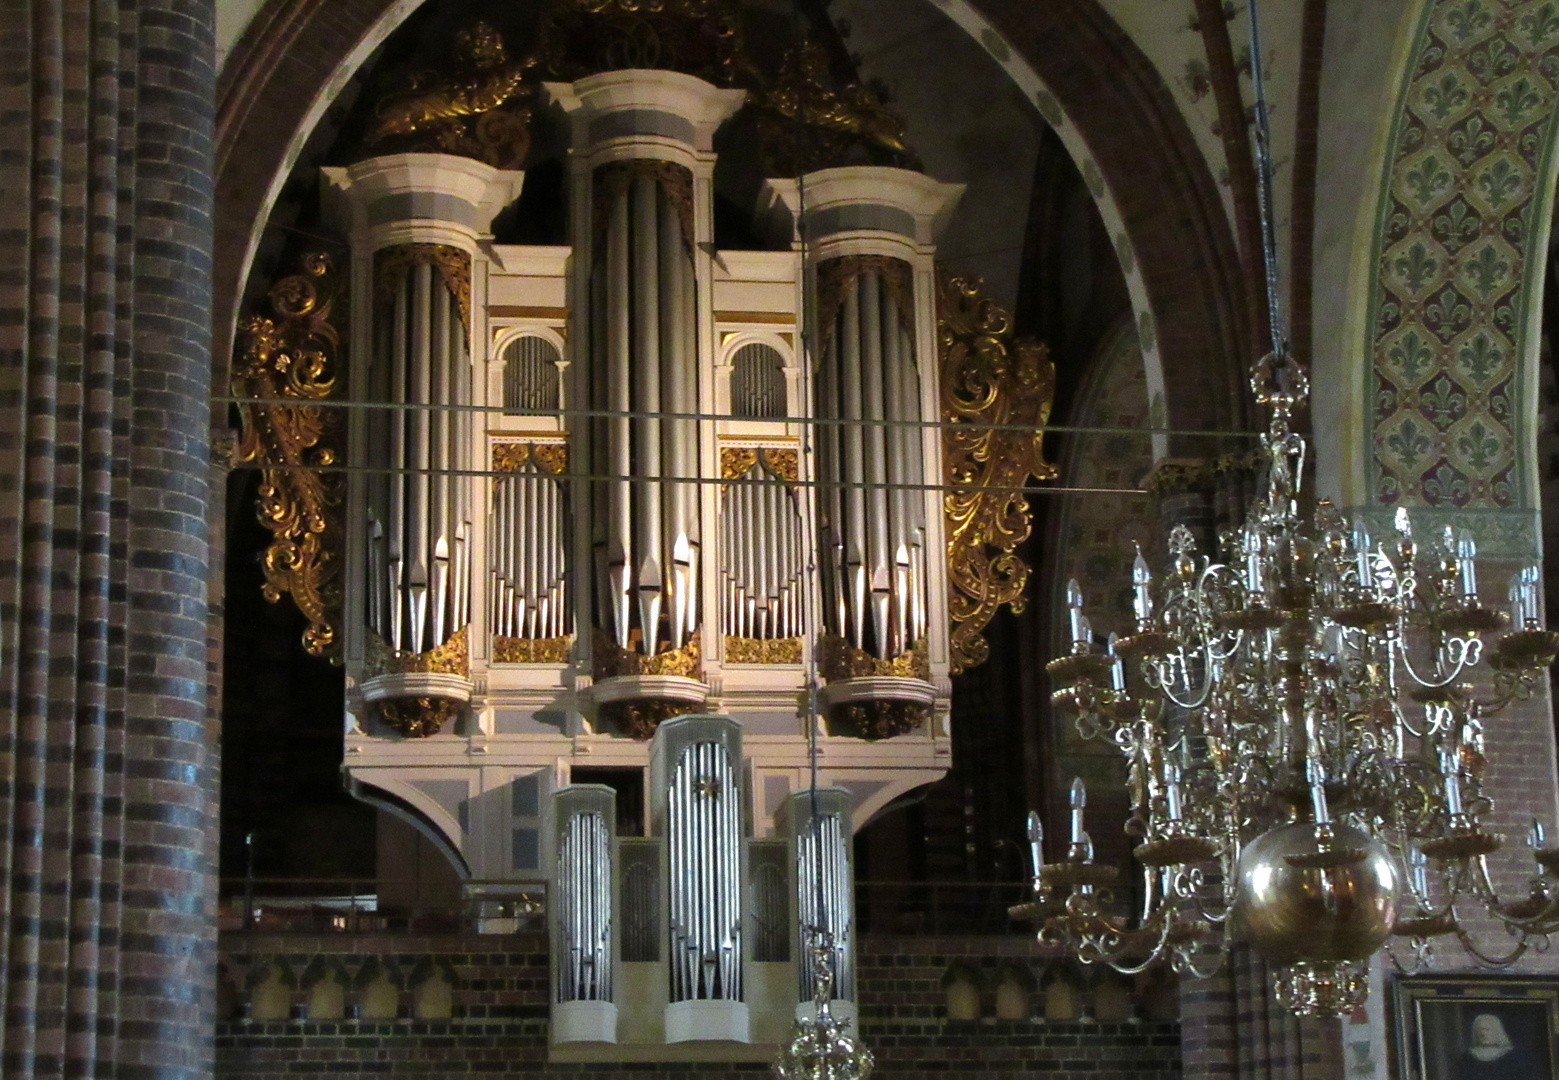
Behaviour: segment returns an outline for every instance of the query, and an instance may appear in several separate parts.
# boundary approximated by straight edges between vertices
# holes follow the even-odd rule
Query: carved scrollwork
[[[721,475],[723,480],[728,481],[742,477],[756,464],[760,464],[769,475],[791,486],[799,484],[799,452],[793,448],[755,447],[722,447],[721,452]]]
[[[559,664],[568,662],[573,640],[571,634],[556,637],[537,639],[520,638],[504,636],[494,636],[492,640],[493,661],[499,663],[540,664]]]
[[[646,68],[682,71],[720,86],[751,85],[755,77],[742,40],[740,11],[732,0],[564,0],[545,28],[542,52],[548,77],[570,81],[601,71]]]
[[[844,302],[847,289],[863,275],[871,273],[879,275],[893,302],[904,330],[913,335],[913,295],[912,270],[907,262],[890,256],[876,255],[848,255],[821,262],[817,273],[818,281],[820,348],[825,351],[835,331],[838,313]]]
[[[793,176],[846,161],[860,147],[878,163],[920,169],[920,161],[906,144],[904,120],[885,106],[883,91],[871,84],[851,83],[835,89],[830,83],[828,50],[820,43],[805,39],[785,54],[775,80],[751,95],[768,175]]]
[[[984,662],[990,651],[981,633],[1003,603],[1021,612],[1030,569],[1014,552],[1032,531],[1031,511],[1022,489],[1031,479],[1048,480],[1057,476],[1057,467],[1044,459],[1042,442],[1054,395],[1055,371],[1044,345],[1012,335],[1009,314],[981,293],[978,280],[942,277],[939,290],[938,323],[945,450],[950,490],[943,503],[948,526],[949,617],[954,625],[951,637],[951,670],[956,673]]]
[[[470,255],[460,248],[442,244],[412,243],[381,249],[375,255],[375,287],[376,305],[389,308],[394,304],[395,291],[401,287],[406,271],[415,266],[431,265],[436,269],[443,284],[456,299],[461,313],[463,325],[469,335],[471,321]]]
[[[915,642],[911,648],[895,657],[880,659],[852,645],[844,638],[831,634],[823,634],[818,641],[819,671],[827,681],[880,676],[892,676],[912,678],[929,681],[931,677],[926,640],[922,639]]]
[[[737,479],[746,474],[758,460],[758,450],[754,447],[722,447],[721,452],[721,471],[722,479],[728,481]]]
[[[725,634],[725,659],[726,663],[769,665],[793,665],[802,663],[802,639],[798,637],[758,639]]]
[[[526,74],[536,63],[534,56],[511,62],[501,35],[487,23],[479,21],[457,35],[451,61],[432,68],[421,68],[400,74],[397,83],[378,100],[363,144],[381,153],[389,150],[438,152],[471,157],[501,169],[519,169],[530,144],[530,106],[521,103],[531,92],[525,84]]]
[[[567,445],[555,443],[540,443],[503,442],[493,444],[491,455],[491,470],[496,473],[516,473],[532,460],[540,471],[554,475],[559,475],[567,470],[568,450]]]
[[[465,327],[469,334],[471,295],[469,254],[460,248],[448,245],[424,243],[412,243],[381,249],[375,254],[375,288],[376,304],[383,307],[393,306],[395,291],[401,287],[406,271],[416,266],[431,265],[436,269],[443,284],[457,300]]]
[[[664,650],[653,656],[645,656],[640,652],[621,649],[604,631],[597,628],[593,640],[593,677],[597,680],[620,676],[645,675],[672,675],[698,679],[700,660],[700,633],[696,630],[682,648]],[[634,630],[634,644],[638,641],[638,631]]]
[[[310,622],[302,641],[310,654],[339,659],[338,622],[341,604],[340,509],[345,488],[344,477],[325,470],[337,463],[343,434],[339,416],[320,404],[336,394],[342,362],[339,331],[331,322],[337,290],[329,257],[316,253],[303,257],[303,272],[281,279],[268,294],[272,315],[249,317],[240,326],[232,386],[236,397],[258,399],[241,407],[242,433],[234,460],[262,465],[257,514],[274,538],[262,556],[265,598],[274,603],[287,593]]]
[[[437,673],[468,677],[470,673],[469,652],[469,626],[460,628],[440,645],[420,653],[406,653],[396,654],[387,642],[371,629],[366,631],[364,678],[370,678],[387,674],[415,673]]]
[[[594,230],[594,246],[598,251],[604,242],[614,204],[631,186],[636,179],[647,178],[660,184],[676,211],[685,250],[691,256],[695,245],[693,181],[692,173],[682,165],[673,162],[645,159],[609,162],[597,168],[593,174]]]

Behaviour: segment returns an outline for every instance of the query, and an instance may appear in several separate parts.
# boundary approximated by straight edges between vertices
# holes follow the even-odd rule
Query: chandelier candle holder
[[[1139,550],[1133,569],[1134,632],[1099,646],[1082,612],[1082,592],[1068,585],[1072,649],[1049,664],[1055,707],[1073,717],[1082,737],[1112,741],[1126,758],[1132,812],[1126,825],[1142,868],[1141,917],[1134,926],[1111,912],[1117,869],[1095,863],[1082,818],[1086,795],[1079,780],[1071,788],[1072,833],[1065,861],[1045,865],[1039,818],[1030,816],[1037,897],[1013,913],[1037,921],[1041,940],[1130,972],[1166,960],[1180,970],[1206,975],[1233,943],[1243,940],[1275,967],[1278,998],[1299,1015],[1339,1015],[1355,1008],[1367,994],[1366,962],[1393,936],[1408,940],[1419,963],[1433,938],[1453,936],[1482,963],[1506,966],[1559,925],[1559,849],[1547,847],[1540,822],[1529,839],[1538,868],[1528,895],[1511,901],[1495,892],[1487,860],[1505,841],[1484,824],[1494,804],[1485,791],[1484,729],[1489,717],[1534,693],[1540,673],[1559,654],[1559,635],[1541,624],[1537,567],[1523,567],[1510,578],[1507,612],[1484,605],[1478,591],[1475,540],[1466,532],[1419,537],[1405,508],[1379,540],[1323,500],[1308,523],[1300,518],[1298,491],[1307,445],[1290,422],[1306,391],[1306,378],[1291,359],[1267,357],[1252,376],[1257,399],[1269,412],[1265,488],[1242,526],[1222,536],[1218,553],[1202,554],[1187,527],[1169,533],[1170,569],[1157,583]],[[1503,953],[1485,951],[1467,931],[1473,918],[1496,919],[1515,939]]]

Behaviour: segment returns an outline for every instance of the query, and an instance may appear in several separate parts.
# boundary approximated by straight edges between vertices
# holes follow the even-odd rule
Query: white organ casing
[[[544,88],[570,129],[568,245],[498,245],[490,224],[520,194],[524,176],[445,154],[395,154],[324,172],[325,202],[351,240],[350,396],[389,407],[351,410],[349,482],[343,626],[348,681],[345,771],[352,785],[412,819],[460,862],[472,896],[546,879],[551,889],[587,888],[558,827],[580,769],[591,782],[637,772],[643,821],[660,820],[676,774],[651,762],[687,712],[734,731],[734,755],[718,770],[740,866],[748,839],[787,834],[785,807],[808,780],[807,670],[846,655],[854,673],[831,672],[820,694],[821,781],[840,805],[836,857],[851,831],[905,792],[943,776],[949,764],[948,633],[940,482],[939,411],[933,277],[934,239],[962,190],[903,169],[850,166],[767,183],[761,213],[779,238],[769,250],[716,250],[713,219],[714,133],[742,104],[743,94],[667,71],[618,71]],[[554,1039],[561,1046],[625,1039],[766,1038],[795,1013],[802,977],[779,960],[749,966],[750,935],[734,933],[710,998],[702,959],[691,985],[672,969],[672,851],[661,848],[661,957],[619,972],[616,899],[605,914],[614,945],[605,979],[556,968]],[[861,408],[844,410],[838,343],[805,323],[819,308],[819,282],[852,258],[858,327],[889,326],[893,341],[853,351]],[[824,542],[824,520],[856,529],[865,600],[838,584],[853,567]],[[625,988],[608,999],[600,989],[652,984],[666,995],[638,1012]],[[865,730],[854,718],[888,710],[909,721],[891,732]],[[862,451],[848,462],[831,436],[857,420]],[[576,930],[604,913],[558,902]],[[402,395],[393,376],[396,341],[407,344]],[[846,518],[834,493],[857,495],[864,510]],[[405,300],[375,278],[395,264]]]

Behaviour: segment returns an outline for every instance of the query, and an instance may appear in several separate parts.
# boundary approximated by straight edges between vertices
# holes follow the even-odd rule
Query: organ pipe
[[[598,617],[621,649],[637,647],[646,655],[682,646],[697,627],[699,536],[696,485],[670,479],[697,475],[697,430],[693,422],[649,416],[613,416],[597,428],[605,440],[603,457],[611,477],[596,505],[606,512],[596,530]],[[660,179],[648,172],[634,176],[610,203],[592,282],[596,370],[605,376],[593,383],[597,401],[617,413],[689,413],[697,411],[697,343],[694,271],[678,208]]]
[[[491,631],[496,636],[538,639],[559,637],[570,632],[565,549],[564,507],[559,482],[537,466],[529,459],[514,472],[495,481],[490,527],[493,558],[491,582]]]
[[[801,554],[801,523],[793,493],[783,480],[767,472],[761,464],[755,464],[726,489],[722,504],[720,537],[722,607],[726,621],[725,632],[734,636],[764,639],[796,637],[805,631],[800,621],[803,560]]]
[[[595,785],[574,785],[560,789],[554,798],[558,835],[556,852],[555,957],[555,1001],[613,1001],[612,894],[614,793],[608,788]]]
[[[821,532],[827,612],[832,630],[878,658],[888,659],[909,649],[925,633],[925,522],[923,502],[904,486],[923,481],[923,461],[917,429],[900,425],[921,422],[918,365],[894,278],[903,264],[884,259],[846,273],[818,275],[822,281],[832,280],[839,293],[822,308],[836,312],[820,358],[818,415],[847,423],[823,426],[818,439],[821,479],[841,486],[822,495]]]
[[[743,863],[743,828],[740,737],[738,725],[724,717],[688,716],[661,724],[655,733],[652,753],[661,763],[657,771],[668,852],[669,993],[671,1002],[694,1000],[742,1001]]]
[[[837,788],[817,789],[814,805],[812,792],[802,790],[790,796],[790,816],[796,873],[798,955],[807,956],[810,949],[809,930],[823,930],[831,944],[830,962],[834,975],[834,997],[850,1000],[854,998],[853,880],[849,854],[851,831],[850,794]],[[811,1001],[815,990],[810,964],[799,965],[798,1001]]]
[[[382,472],[370,485],[366,611],[371,628],[398,652],[421,652],[441,644],[466,622],[469,611],[469,553],[471,502],[469,480],[460,473],[470,469],[470,417],[447,407],[470,400],[470,362],[460,301],[433,260],[416,255],[392,259],[382,270],[382,301],[376,312],[375,352],[370,363],[369,382],[375,394],[392,406],[369,421],[370,452]],[[439,249],[436,258],[450,259],[453,249]]]

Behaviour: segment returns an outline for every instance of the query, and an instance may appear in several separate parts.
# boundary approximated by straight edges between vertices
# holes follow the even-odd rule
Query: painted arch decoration
[[[1431,516],[1476,510],[1471,522],[1491,549],[1516,554],[1535,549],[1533,463],[1523,450],[1529,438],[1530,364],[1553,190],[1556,101],[1559,97],[1559,4],[1551,0],[1429,0],[1420,17],[1393,122],[1379,203],[1370,295],[1370,363],[1362,386],[1371,441],[1367,488],[1373,507],[1425,507]]]

